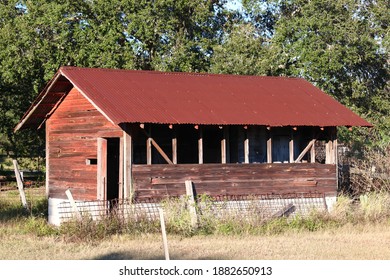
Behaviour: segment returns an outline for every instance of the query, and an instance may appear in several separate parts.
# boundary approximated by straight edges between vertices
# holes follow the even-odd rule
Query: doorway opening
[[[115,206],[122,194],[121,189],[122,182],[121,177],[122,172],[121,171],[121,142],[120,138],[98,138],[97,173],[97,199],[102,200],[108,201],[108,206],[110,210],[114,206]]]
[[[119,138],[107,138],[107,153],[106,188],[106,199],[110,201],[117,200],[119,199],[119,192],[120,182],[119,178],[120,170],[120,142]]]

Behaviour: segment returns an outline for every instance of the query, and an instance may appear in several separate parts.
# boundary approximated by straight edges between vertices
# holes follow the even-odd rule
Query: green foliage
[[[266,56],[266,51],[264,45],[264,38],[260,36],[254,26],[250,23],[242,23],[244,24],[235,25],[230,33],[226,35],[222,43],[214,48],[214,52],[211,61],[211,67],[210,72],[216,73],[250,75],[263,75],[267,74],[268,68]]]
[[[43,156],[44,148],[43,134],[32,131],[13,133],[13,129],[19,120],[38,94],[60,66],[67,65],[87,67],[99,67],[133,69],[146,69],[201,72],[208,71],[213,47],[222,38],[223,27],[228,20],[229,12],[224,9],[224,0],[214,1],[164,0],[152,1],[122,0],[106,1],[102,0],[90,1],[79,0],[73,1],[16,1],[0,2],[0,147],[9,155],[15,157],[23,156],[34,157]]]
[[[225,15],[229,13],[222,8],[225,1],[216,1],[160,0],[158,1],[126,1],[125,12],[128,24],[126,29],[134,45],[136,57],[136,67],[143,69],[152,69],[168,71],[187,71],[196,72],[208,70],[209,60],[212,51],[213,45],[217,43],[221,35],[222,27],[226,21]]]
[[[25,233],[27,233],[35,235],[39,237],[59,235],[60,233],[56,227],[48,224],[46,218],[42,217],[31,216],[21,220],[20,222],[23,226],[22,231]]]
[[[7,221],[21,216],[25,214],[25,212],[23,208],[19,205],[15,205],[7,201],[0,200],[0,210],[1,208],[0,215],[0,221]]]
[[[26,218],[30,217],[47,219],[48,210],[48,202],[42,193],[41,189],[37,188],[38,189],[30,189],[27,191],[25,191],[27,203],[30,211],[25,210],[21,204],[19,192],[16,190],[12,190],[1,193],[0,198],[0,221],[6,222],[15,219]]]
[[[92,1],[77,0],[73,1],[26,1],[13,0],[0,2],[0,153],[12,157],[44,158],[44,131],[21,131],[14,134],[13,129],[45,84],[62,65],[172,71],[208,72],[253,75],[278,75],[303,77],[325,91],[363,117],[374,124],[374,129],[354,128],[352,132],[346,129],[339,129],[339,139],[350,146],[354,157],[364,157],[363,148],[368,147],[388,156],[390,141],[389,31],[390,14],[387,0],[242,0],[244,11],[232,11],[227,9],[225,0],[208,1],[172,0],[140,1],[136,0]]]
[[[317,213],[313,213],[307,217],[304,217],[300,215],[295,216],[288,224],[289,228],[298,230],[299,231],[303,230],[306,231],[316,231],[327,227],[328,226],[325,219],[322,217]]]
[[[388,45],[389,39],[387,27],[390,19],[389,7],[386,0],[372,1],[348,0],[335,1],[329,0],[309,0],[255,1],[248,0],[243,2],[253,23],[260,28],[267,28],[266,34],[271,34],[269,43],[265,44],[267,52],[265,59],[269,67],[268,72],[272,75],[301,76],[316,85],[359,114],[371,121],[375,126],[375,131],[369,131],[365,129],[356,129],[353,135],[346,130],[341,132],[341,138],[346,142],[356,142],[355,147],[358,150],[367,145],[377,148],[386,149],[389,144],[390,118],[389,74],[388,70],[389,54]]]

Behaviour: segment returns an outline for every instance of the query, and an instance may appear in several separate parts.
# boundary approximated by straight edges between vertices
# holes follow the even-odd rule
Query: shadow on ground
[[[165,258],[163,254],[161,254],[151,255],[150,258],[140,258],[136,256],[130,252],[115,252],[111,253],[98,256],[93,260],[164,260]],[[170,257],[171,260],[190,260],[188,259],[195,260],[226,260],[227,258],[222,255],[206,256],[205,256],[201,258],[193,259],[195,258],[189,258],[184,254],[171,254]]]

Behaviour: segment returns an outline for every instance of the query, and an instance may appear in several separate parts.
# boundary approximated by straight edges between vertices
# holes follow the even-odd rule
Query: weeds
[[[45,218],[41,217],[30,216],[22,220],[20,223],[24,225],[23,228],[24,233],[27,233],[35,235],[39,237],[59,235],[60,233],[57,228],[53,226],[48,224]]]
[[[234,211],[228,211],[227,202],[216,202],[205,196],[198,198],[197,209],[198,216],[197,227],[193,226],[190,213],[186,199],[169,199],[161,203],[164,210],[166,227],[168,234],[186,237],[197,235],[276,235],[291,232],[311,232],[341,227],[348,224],[365,224],[388,223],[390,219],[390,192],[372,192],[362,195],[357,199],[353,199],[345,195],[340,195],[331,212],[323,212],[313,211],[305,216],[297,214],[289,217],[275,218],[266,218],[262,209],[249,205],[246,212]],[[0,200],[0,223],[7,225],[12,225],[13,230],[22,234],[32,234],[36,236],[56,236],[68,242],[98,242],[114,235],[140,235],[160,232],[160,223],[158,219],[152,219],[147,215],[129,215],[125,217],[115,214],[95,220],[88,216],[84,216],[80,219],[71,220],[57,227],[47,224],[47,199],[40,198],[31,203],[31,211],[27,212],[21,207],[20,202],[16,203],[9,200]],[[6,233],[3,228],[2,234]]]
[[[370,193],[361,197],[360,201],[356,201],[342,194],[330,213],[312,210],[308,215],[296,215],[289,217],[267,219],[257,213],[254,208],[248,210],[245,214],[237,212],[227,212],[223,203],[215,205],[211,198],[202,197],[198,203],[198,220],[197,227],[192,227],[190,213],[186,207],[186,201],[182,199],[170,199],[161,203],[165,213],[166,227],[168,234],[186,237],[198,235],[276,235],[291,232],[312,232],[329,229],[334,229],[349,224],[361,224],[387,222],[390,218],[390,193]],[[71,241],[97,241],[114,234],[130,234],[135,235],[140,234],[159,233],[159,219],[151,220],[145,216],[136,218],[118,219],[114,217],[108,217],[98,221],[87,219],[80,221],[72,221],[61,226],[63,234]]]

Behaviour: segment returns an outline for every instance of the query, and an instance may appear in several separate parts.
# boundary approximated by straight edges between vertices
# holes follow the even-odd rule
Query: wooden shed
[[[194,183],[197,194],[222,195],[302,193],[321,192],[333,202],[337,192],[337,126],[368,126],[372,125],[305,80],[298,78],[183,73],[170,73],[150,71],[123,70],[61,67],[22,118],[15,130],[27,128],[46,128],[46,188],[49,201],[49,222],[58,223],[57,205],[67,199],[65,191],[70,188],[76,201],[134,198],[162,198],[185,194],[184,181],[189,179]]]

